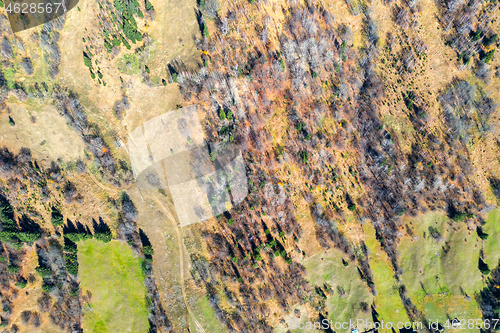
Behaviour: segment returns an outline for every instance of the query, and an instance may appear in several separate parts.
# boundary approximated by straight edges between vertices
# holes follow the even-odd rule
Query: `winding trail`
[[[179,252],[179,262],[180,272],[181,288],[185,305],[196,326],[198,332],[201,333],[206,333],[206,332],[196,318],[189,305],[185,288],[184,265],[184,251],[182,241],[182,237],[179,226],[177,225],[176,220],[169,209],[167,208],[155,194],[151,194],[150,196],[162,209],[172,223],[175,229],[177,236],[178,240]]]
[[[121,191],[120,189],[107,186],[98,181],[93,174],[89,171],[87,174],[101,189],[114,193],[118,193]]]
[[[177,235],[179,251],[179,259],[180,275],[181,287],[183,298],[185,304],[189,314],[193,320],[196,326],[198,333],[206,333],[206,332],[200,323],[199,323],[191,309],[188,301],[186,292],[185,288],[184,265],[184,250],[182,242],[182,236],[178,225],[175,218],[171,212],[165,204],[161,200],[156,194],[147,194],[146,196],[150,197],[154,201],[160,206],[162,210],[173,225]],[[118,193],[121,191],[119,189],[107,186],[98,181],[92,173],[88,172],[89,177],[102,189],[114,193]]]

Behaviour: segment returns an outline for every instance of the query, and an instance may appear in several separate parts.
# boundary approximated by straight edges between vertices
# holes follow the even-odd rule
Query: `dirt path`
[[[179,262],[180,272],[181,288],[184,301],[186,307],[196,326],[198,332],[202,333],[206,333],[206,332],[201,325],[197,320],[190,307],[188,302],[185,288],[184,265],[184,248],[182,242],[182,237],[179,226],[177,224],[176,220],[170,211],[161,201],[156,195],[153,194],[148,196],[153,199],[161,208],[173,225],[177,235],[179,250]]]
[[[119,189],[107,186],[98,181],[93,174],[90,171],[86,173],[96,184],[97,185],[102,189],[109,192],[115,193],[115,194],[120,192],[120,190]]]
[[[184,248],[182,242],[182,236],[179,225],[177,223],[175,218],[168,207],[166,206],[156,194],[148,194],[145,196],[149,197],[159,205],[167,217],[174,227],[175,231],[177,235],[179,251],[179,258],[180,276],[181,288],[184,302],[188,311],[194,322],[199,333],[207,333],[202,326],[196,318],[189,305],[185,288],[184,265]],[[95,176],[90,172],[88,172],[89,177],[102,189],[116,194],[120,192],[120,190],[103,184],[95,178]]]

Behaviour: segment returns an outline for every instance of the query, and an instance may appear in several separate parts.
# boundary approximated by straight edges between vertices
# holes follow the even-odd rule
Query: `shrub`
[[[42,290],[48,293],[49,293],[53,290],[54,286],[54,285],[44,282],[42,286]]]
[[[299,156],[302,163],[306,164],[308,162],[309,154],[306,150],[303,150],[299,152]]]
[[[235,224],[235,221],[231,218],[228,219],[228,224],[231,226]]]
[[[64,237],[75,243],[81,240],[91,239],[92,237],[92,235],[91,234],[81,233],[68,233],[64,235]]]
[[[220,120],[225,120],[226,118],[226,114],[222,108],[219,113],[219,116]]]
[[[433,238],[437,239],[441,238],[441,235],[439,231],[436,227],[432,226],[430,226],[429,225],[428,230],[430,234]]]
[[[297,130],[297,131],[301,132],[305,125],[305,123],[304,122],[300,122],[300,123],[295,126],[295,127]]]
[[[104,44],[105,47],[107,51],[107,53],[111,53],[113,45],[112,47],[112,45],[109,41],[105,39]]]
[[[77,287],[73,289],[70,292],[70,296],[75,297],[77,297],[79,294],[79,288]]]
[[[232,262],[236,264],[238,261],[237,257],[232,257]]]
[[[282,145],[278,144],[275,150],[276,155],[279,156],[283,155],[284,153],[284,147]]]
[[[481,35],[482,32],[479,30],[475,32],[472,38],[473,41],[476,41],[480,39]]]
[[[38,267],[35,268],[35,271],[43,278],[47,278],[52,276],[52,271],[48,268],[38,266]]]
[[[481,259],[483,258],[479,258],[478,267],[482,274],[487,275],[490,273],[490,270],[487,264]]]
[[[77,262],[72,262],[74,263],[66,263],[66,268],[67,272],[71,275],[77,275],[78,273],[78,268],[79,266]]]
[[[356,209],[356,204],[353,203],[349,205],[348,208],[349,211],[354,212]]]
[[[62,226],[64,224],[64,220],[63,216],[57,208],[53,207],[52,210],[51,219],[51,223],[52,223],[54,227]]]
[[[12,207],[7,200],[0,197],[0,218],[5,229],[5,224],[7,219],[12,220],[13,216],[13,211]]]
[[[483,42],[484,46],[488,47],[495,43],[497,41],[498,35],[499,34],[494,34],[491,36],[483,39]]]
[[[131,47],[127,40],[121,35],[120,34],[120,38],[125,47],[129,50],[131,49]]]
[[[8,273],[16,274],[20,271],[20,267],[19,267],[15,265],[9,265],[7,269],[10,272]]]
[[[24,244],[20,242],[16,240],[16,241],[11,242],[10,245],[15,249],[18,251],[20,251],[22,249],[23,245]]]
[[[140,260],[142,261],[140,263],[141,269],[144,275],[146,275],[150,272],[151,268],[151,265],[147,264],[148,263],[144,260]]]
[[[495,50],[494,49],[484,54],[481,58],[481,60],[485,63],[487,63],[492,60],[493,56],[495,52]]]
[[[27,281],[24,279],[22,279],[18,281],[14,284],[19,288],[22,289],[26,287],[27,285]]]
[[[5,242],[3,243],[8,243],[12,241],[12,236],[13,238],[14,233],[5,231],[1,231],[0,234],[0,241]]]
[[[83,58],[85,66],[88,66],[86,67],[92,68],[92,63],[91,59],[88,55],[87,53],[83,52]]]
[[[483,240],[486,240],[487,239],[489,235],[484,232],[481,227],[477,227],[476,232],[477,230],[478,237]]]
[[[143,253],[146,255],[150,255],[151,257],[154,253],[153,247],[151,245],[147,245],[143,247]]]
[[[94,234],[94,238],[97,240],[101,241],[105,243],[110,242],[112,238],[112,236],[110,232],[97,232]]]
[[[77,253],[77,248],[76,244],[68,239],[69,240],[65,240],[64,249],[64,251],[71,253]]]
[[[460,212],[456,212],[451,216],[450,217],[451,219],[456,222],[460,222],[464,221],[467,215],[466,213]]]
[[[74,262],[77,261],[77,252],[73,252],[75,253],[65,253],[64,256],[65,260],[70,262]]]
[[[16,234],[17,238],[22,242],[24,242],[30,244],[31,244],[37,241],[41,236],[41,234],[39,233],[25,232],[21,232]]]

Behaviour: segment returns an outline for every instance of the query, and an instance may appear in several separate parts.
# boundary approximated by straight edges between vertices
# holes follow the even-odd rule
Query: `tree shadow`
[[[32,220],[27,216],[23,215],[19,221],[18,220],[20,231],[22,232],[37,233],[41,233],[41,229],[39,225]]]
[[[73,233],[80,233],[91,234],[91,232],[88,226],[84,226],[81,222],[77,221],[74,222],[69,219],[67,219],[67,223],[65,224],[63,228],[63,232],[64,234]]]
[[[99,219],[98,217],[99,223],[94,219],[92,219],[93,223],[93,225],[94,233],[105,234],[111,234],[111,231],[109,227],[103,220],[100,216]]]
[[[139,234],[141,241],[143,245],[143,247],[146,246],[152,246],[152,245],[149,240],[148,236],[146,235],[142,229],[139,229]]]

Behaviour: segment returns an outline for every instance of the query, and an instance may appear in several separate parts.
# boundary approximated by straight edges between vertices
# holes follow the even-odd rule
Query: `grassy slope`
[[[403,270],[402,280],[408,290],[408,294],[419,310],[423,311],[429,320],[444,322],[449,318],[471,319],[482,318],[473,295],[482,288],[482,276],[478,268],[478,263],[480,244],[476,233],[468,230],[465,224],[450,221],[443,212],[433,212],[411,220],[414,239],[408,236],[404,236],[399,245],[401,266]],[[433,226],[438,229],[443,239],[437,240],[429,236],[428,226]],[[443,249],[447,241],[450,249],[447,254]],[[422,236],[426,233],[426,239]],[[466,297],[464,293],[470,297]]]
[[[342,263],[343,253],[336,249],[332,249],[326,254],[320,253],[304,261],[303,263],[307,270],[309,280],[312,285],[321,286],[326,282],[330,284],[334,290],[334,295],[328,298],[326,302],[326,306],[329,315],[329,319],[335,322],[349,322],[350,319],[354,320],[358,318],[371,319],[371,312],[365,313],[361,311],[360,302],[372,303],[372,297],[365,282],[361,280],[354,262],[350,262],[346,268]],[[337,289],[338,286],[343,288],[347,294],[340,298]]]
[[[117,241],[112,241],[108,243],[102,243],[93,239],[78,243],[78,260],[80,264],[79,274],[81,281],[81,287],[84,293],[88,290],[93,295],[90,303],[91,309],[85,313],[83,325],[86,332],[147,332],[149,325],[147,318],[148,314],[146,300],[146,289],[143,283],[144,278],[139,263],[139,259],[133,255],[131,250],[127,245]]]
[[[375,230],[371,224],[365,223],[363,227],[365,234],[365,243],[371,253],[370,264],[374,279],[377,294],[375,298],[376,309],[380,316],[379,320],[386,322],[392,322],[394,326],[399,322],[404,323],[409,321],[408,317],[399,295],[397,283],[393,275],[394,273],[390,261],[375,236]],[[385,330],[389,332],[391,330]]]
[[[491,269],[498,267],[500,257],[500,253],[498,250],[498,241],[500,238],[500,210],[494,209],[488,216],[486,224],[483,227],[484,231],[489,235],[487,239],[483,242],[483,249],[485,253],[486,257],[486,261],[490,268]]]
[[[199,299],[194,306],[192,306],[193,313],[202,326],[206,332],[220,333],[221,332],[228,332],[217,319],[213,310],[208,301],[208,299],[206,296]]]

